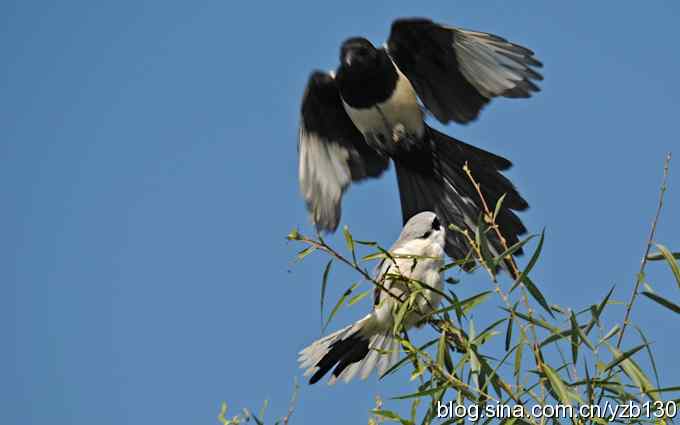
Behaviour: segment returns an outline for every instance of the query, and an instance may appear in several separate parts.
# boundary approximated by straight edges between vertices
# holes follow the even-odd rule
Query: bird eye
[[[432,222],[432,226],[431,226],[433,230],[439,230],[441,226],[440,222],[438,218],[439,217],[435,217],[433,221]]]

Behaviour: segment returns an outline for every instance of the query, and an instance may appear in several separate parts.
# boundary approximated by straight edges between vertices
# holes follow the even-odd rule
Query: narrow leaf
[[[573,364],[576,365],[578,358],[578,351],[579,343],[578,332],[577,330],[579,326],[572,311],[570,318],[571,326],[572,326],[571,345],[572,356]]]
[[[652,366],[656,381],[657,387],[660,386],[660,381],[657,369],[655,360],[651,349],[651,345],[649,341],[646,337],[641,328],[636,325],[634,325],[635,328],[643,341],[647,345],[646,350],[648,354]]]
[[[600,340],[600,344],[601,343],[610,339],[618,333],[620,329],[620,326],[617,324],[612,327],[612,329]]]
[[[356,260],[355,247],[354,243],[353,238],[349,230],[348,226],[345,225],[343,228],[343,233],[346,243],[348,249],[351,253],[354,261],[354,264],[356,264]]]
[[[505,351],[508,351],[511,343],[512,338],[512,334],[514,319],[514,315],[511,313],[509,317],[508,324],[506,329],[505,346]]]
[[[308,246],[310,247],[305,248],[298,252],[296,256],[297,261],[301,261],[303,259],[308,255],[315,251],[317,249],[313,246]]]
[[[511,293],[521,281],[524,276],[528,275],[535,265],[539,257],[542,250],[544,240],[545,230],[544,228],[541,233],[537,247],[525,269],[523,270],[517,280],[510,289]]]
[[[440,391],[449,387],[448,383],[439,387],[427,390],[417,392],[401,396],[393,397],[389,399],[396,400],[402,400],[421,397],[426,396],[432,395]]]
[[[601,303],[592,310],[593,317],[586,330],[585,333],[587,336],[594,326],[599,323],[599,318],[606,305],[612,294],[616,286],[613,285]]]
[[[354,296],[348,301],[348,305],[353,305],[358,302],[364,298],[372,292],[371,290],[366,290],[368,291],[364,291]]]
[[[656,261],[665,260],[666,258],[663,253],[658,252],[657,253],[653,253],[648,255],[647,258],[648,261]],[[671,255],[676,259],[680,259],[680,252],[672,252]]]
[[[670,252],[664,245],[658,244],[654,244],[657,248],[664,257],[669,265],[675,277],[679,289],[680,287],[680,266],[676,260],[675,254]]]
[[[616,349],[615,348],[613,352],[616,358],[610,362],[605,368],[602,372],[605,372],[620,364],[622,362],[635,354],[646,346],[646,344],[642,344],[635,347],[623,353]]]
[[[335,315],[346,300],[352,293],[358,285],[356,282],[347,289],[338,301],[332,310],[323,328],[324,332],[328,326]]]
[[[558,373],[546,364],[544,362],[541,366],[550,383],[551,386],[559,398],[560,401],[566,405],[570,403],[570,392],[565,384],[562,380]]]
[[[496,218],[497,218],[502,206],[502,204],[507,194],[508,193],[504,193],[498,200],[496,203],[493,215],[493,221],[495,224]]]
[[[320,304],[321,320],[322,328],[323,330],[324,310],[325,295],[326,291],[328,278],[333,261],[331,258],[326,265],[323,273],[321,291],[320,300]]]
[[[526,274],[521,279],[524,284],[527,288],[529,292],[536,301],[549,313],[551,317],[555,318],[553,313],[546,301],[545,298],[540,291]]]
[[[647,291],[643,291],[642,294],[651,299],[659,304],[676,313],[680,314],[680,306],[656,294]]]
[[[497,263],[503,259],[513,254],[521,248],[527,243],[537,235],[530,235],[530,236],[514,244],[495,258],[494,261]]]
[[[614,355],[624,372],[636,385],[640,390],[642,392],[648,395],[652,400],[659,400],[658,393],[655,392],[649,379],[631,357],[632,356],[631,351],[638,350],[647,345],[645,344],[639,346],[622,354],[618,349],[612,347],[608,344],[607,346]]]

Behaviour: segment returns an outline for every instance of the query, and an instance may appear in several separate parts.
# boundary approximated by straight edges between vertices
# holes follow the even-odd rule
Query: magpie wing
[[[444,26],[423,18],[410,18],[393,21],[387,45],[388,51],[393,60],[411,82],[424,105],[442,124],[452,121],[466,123],[476,119],[481,109],[494,97],[525,98],[540,90],[533,81],[542,80],[542,76],[533,69],[542,66],[531,50],[491,34]]]
[[[322,72],[316,71],[311,74],[302,100],[298,147],[299,159],[299,182],[301,191],[313,221],[319,230],[336,231],[340,219],[342,195],[351,182],[381,175],[389,167],[388,158],[381,156],[366,144],[363,136],[354,125],[344,109],[337,85],[332,75]]]

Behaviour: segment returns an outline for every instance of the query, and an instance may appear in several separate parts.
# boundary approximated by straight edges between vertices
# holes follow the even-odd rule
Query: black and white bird
[[[338,72],[315,71],[311,74],[302,101],[299,134],[299,183],[310,214],[318,230],[335,231],[340,221],[342,196],[351,182],[380,176],[388,167],[390,158],[395,164],[404,223],[420,211],[434,211],[446,226],[450,224],[476,232],[481,206],[479,196],[462,167],[467,162],[491,209],[502,195],[506,196],[496,220],[508,243],[513,244],[526,229],[514,211],[523,211],[529,206],[512,184],[501,172],[511,167],[511,161],[454,139],[428,126],[425,122],[426,111],[442,122],[468,123],[478,117],[480,110],[494,97],[526,98],[540,89],[532,82],[543,78],[533,69],[542,66],[530,50],[494,35],[441,25],[427,19],[413,18],[394,21],[387,44],[378,49],[366,38],[350,38],[341,45]],[[445,251],[453,259],[462,259],[470,248],[464,236],[456,232],[447,232]],[[494,252],[502,251],[499,240],[490,238]]]
[[[378,268],[375,278],[392,296],[376,286],[373,311],[360,320],[313,343],[299,353],[300,367],[306,369],[305,376],[311,376],[309,383],[314,384],[333,368],[330,385],[341,379],[347,382],[357,375],[364,379],[377,369],[382,374],[395,363],[399,356],[400,344],[393,336],[394,318],[393,310],[397,302],[396,298],[403,299],[410,289],[404,278],[413,280],[423,284],[424,291],[417,293],[413,308],[407,313],[402,323],[406,329],[423,324],[428,314],[436,309],[441,300],[441,293],[443,285],[441,271],[443,265],[444,247],[446,231],[437,216],[431,212],[421,212],[410,219],[403,228],[399,238],[390,249],[393,259],[384,259]]]

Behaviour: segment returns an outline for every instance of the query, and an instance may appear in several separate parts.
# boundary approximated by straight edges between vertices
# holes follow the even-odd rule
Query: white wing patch
[[[542,65],[533,58],[533,52],[497,36],[487,33],[451,28],[453,32],[453,45],[459,65],[459,69],[464,76],[481,94],[488,98],[504,95],[512,95],[520,97],[527,97],[531,91],[539,91],[537,87],[528,80],[542,80],[541,76],[530,67]]]
[[[323,142],[316,134],[308,132],[301,126],[299,135],[300,145],[299,177],[302,194],[308,206],[314,222],[326,228],[335,229],[339,220],[341,199],[343,193],[351,182],[351,173],[348,165],[349,153],[337,143]]]

